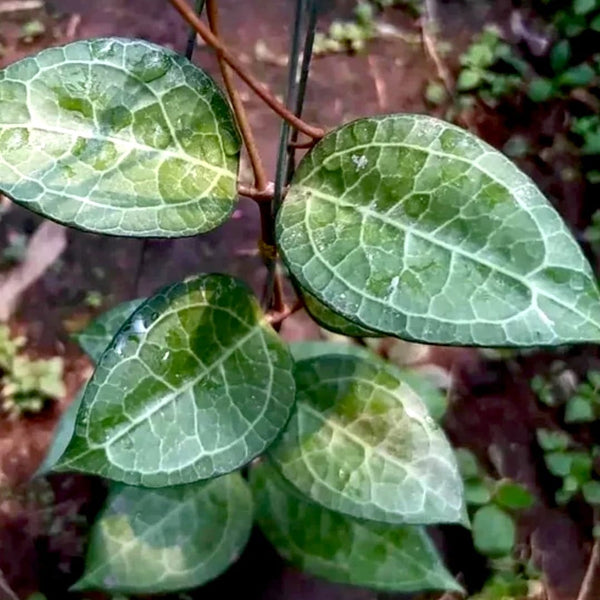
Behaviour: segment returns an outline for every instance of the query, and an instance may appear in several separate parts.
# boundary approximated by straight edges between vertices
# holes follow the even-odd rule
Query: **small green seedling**
[[[516,529],[514,513],[532,506],[535,498],[525,487],[511,480],[496,480],[486,474],[473,453],[465,448],[457,448],[455,452],[459,469],[464,481],[466,502],[472,517],[473,524],[472,528],[474,545],[479,552],[491,558],[508,556],[512,553],[516,540]]]
[[[549,472],[562,480],[561,488],[556,492],[555,499],[558,504],[565,505],[580,494],[587,503],[593,505],[597,505],[600,497],[600,482],[594,478],[594,458],[598,453],[599,448],[595,447],[590,451],[575,449],[575,443],[566,433],[557,430],[539,429],[536,432],[538,443],[544,452],[544,460]]]
[[[65,387],[63,381],[63,360],[59,357],[34,360],[21,353],[22,348],[27,343],[25,337],[12,337],[8,326],[0,324],[0,401],[2,410],[8,413],[14,418],[22,414],[39,412],[50,401],[59,399],[65,395]]]

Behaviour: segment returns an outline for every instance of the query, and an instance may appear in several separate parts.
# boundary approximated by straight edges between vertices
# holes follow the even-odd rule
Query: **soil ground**
[[[95,514],[104,494],[102,484],[89,478],[68,476],[52,477],[48,486],[18,487],[27,481],[44,454],[56,420],[88,373],[89,366],[69,337],[69,331],[82,325],[96,313],[126,299],[147,295],[158,287],[197,272],[225,271],[241,277],[259,291],[264,273],[255,249],[259,226],[254,203],[242,199],[233,219],[212,233],[192,239],[141,242],[69,231],[67,249],[61,258],[24,296],[13,324],[28,334],[33,352],[65,356],[69,397],[40,415],[17,422],[0,419],[0,483],[17,490],[16,498],[0,502],[0,569],[20,599],[39,589],[51,600],[80,597],[65,591],[80,572],[88,516]],[[584,571],[587,553],[580,519],[552,508],[545,481],[539,481],[533,431],[550,418],[538,408],[527,383],[532,364],[518,364],[516,372],[502,363],[489,365],[475,351],[438,349],[427,358],[456,373],[458,384],[446,426],[454,442],[471,446],[486,461],[492,444],[500,450],[493,468],[530,486],[541,497],[538,505],[524,516],[520,537],[530,543],[549,578],[551,599],[575,598]],[[435,69],[418,41],[419,28],[399,11],[390,11],[385,17],[403,36],[373,41],[363,56],[332,55],[314,60],[304,115],[307,120],[329,128],[362,115],[395,112],[429,112],[422,94]],[[141,37],[182,51],[185,45],[187,28],[165,0],[105,0],[101,1],[53,0],[46,34],[29,45],[18,39],[22,21],[12,18],[0,21],[1,67],[44,46],[75,39],[105,36]],[[294,0],[220,0],[224,37],[255,75],[279,95],[285,87],[286,71],[280,60],[286,53]],[[210,598],[239,591],[240,580],[247,599],[300,600],[375,600],[374,593],[325,584],[285,566],[257,533],[248,552],[227,574],[192,597]],[[443,34],[453,45],[450,67],[472,34],[489,18],[506,21],[509,3],[453,2],[439,3]],[[259,100],[244,92],[244,98],[268,171],[273,174],[279,122]],[[460,533],[449,528],[446,540],[451,566],[475,587],[486,571]],[[14,206],[0,223],[0,246],[10,231],[32,232],[41,220]],[[322,1],[321,28],[335,18],[349,17],[353,1]],[[315,336],[314,326],[301,314],[284,327],[284,335],[291,338]],[[194,60],[216,76],[216,62],[210,49],[200,46]],[[86,308],[85,299],[90,290],[102,294],[102,307]],[[501,142],[507,135],[504,125],[495,123],[499,130],[481,132],[489,139]],[[54,496],[54,508],[49,522],[47,497]],[[549,357],[537,358],[544,366]],[[55,533],[47,535],[50,522]],[[257,44],[269,50],[257,52]]]

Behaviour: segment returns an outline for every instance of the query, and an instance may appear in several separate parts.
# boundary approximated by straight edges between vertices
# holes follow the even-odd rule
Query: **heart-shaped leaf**
[[[326,509],[304,499],[286,485],[273,467],[263,464],[251,470],[251,485],[254,495],[258,523],[264,534],[284,558],[304,571],[332,581],[383,590],[406,592],[425,590],[462,590],[446,569],[424,529],[416,526],[393,526],[355,519]]]
[[[288,348],[266,321],[255,298],[244,284],[226,275],[205,275],[164,288],[144,303],[130,316],[102,356],[87,387],[77,420],[75,435],[57,466],[58,470],[74,470],[92,473],[134,485],[161,487],[210,478],[237,469],[265,450],[287,423],[294,401],[293,363]]]
[[[382,334],[365,328],[336,313],[310,293],[303,291],[302,296],[307,312],[312,316],[315,321],[328,330],[351,337],[380,337]]]
[[[463,498],[463,485],[453,452],[442,431],[428,413],[426,406],[413,389],[389,369],[383,368],[380,363],[351,356],[329,355],[297,362],[294,373],[296,382],[296,407],[288,424],[281,437],[269,450],[270,457],[286,479],[307,497],[329,509],[361,518],[390,523],[429,524],[443,522],[462,522],[466,520]]]
[[[0,190],[27,208],[66,225],[105,234],[131,236],[176,237],[195,234],[215,228],[227,219],[235,206],[240,143],[234,119],[225,97],[207,74],[172,51],[144,41],[113,38],[74,42],[62,47],[50,48],[0,71]]]
[[[248,540],[253,522],[252,496],[247,485],[237,472],[209,481],[156,490],[126,486],[119,484],[113,486],[102,512],[94,524],[87,552],[85,573],[72,589],[79,590],[99,589],[115,592],[138,594],[171,592],[201,585],[222,573],[240,555]]]
[[[600,340],[600,296],[592,270],[563,222],[532,181],[499,152],[464,130],[430,117],[419,115],[391,115],[358,120],[327,135],[302,160],[277,219],[277,237],[282,256],[299,285],[337,313],[369,329],[408,339],[430,343],[493,346],[551,345]]]
[[[140,305],[145,300],[141,299],[124,302],[107,311],[95,319],[82,331],[73,336],[77,342],[86,353],[94,362],[98,362],[102,354],[125,321]]]

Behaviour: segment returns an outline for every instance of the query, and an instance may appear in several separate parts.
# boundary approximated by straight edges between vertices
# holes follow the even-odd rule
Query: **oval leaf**
[[[298,362],[295,369],[296,390],[296,407],[283,434],[269,451],[271,458],[284,477],[306,496],[329,509],[361,518],[390,523],[426,524],[444,522],[465,522],[463,486],[453,452],[441,429],[428,414],[426,407],[412,388],[378,363],[350,356],[330,355]]]
[[[323,327],[331,331],[350,337],[380,337],[382,334],[365,328],[336,313],[320,301],[315,296],[305,291],[301,292],[305,307],[307,311],[313,319]]]
[[[600,340],[600,296],[592,271],[566,226],[530,179],[496,150],[469,133],[431,117],[416,115],[392,115],[359,120],[328,134],[302,160],[277,219],[277,236],[282,256],[297,282],[330,308],[364,327],[410,340],[444,344],[495,346],[547,345]]]
[[[516,541],[516,529],[515,524],[511,516],[501,509],[493,505],[488,505],[478,509],[473,518],[473,539],[476,549],[481,553],[487,556],[496,557],[506,556],[512,552]]]
[[[121,485],[114,485],[104,508],[92,529],[87,555],[84,576],[74,585],[73,590],[100,589],[115,592],[139,594],[172,592],[201,585],[222,573],[240,555],[248,540],[253,522],[253,508],[250,490],[239,474],[233,473],[214,480],[159,490],[152,490]]]
[[[77,42],[45,50],[0,71],[0,190],[25,207],[66,225],[99,233],[128,236],[177,237],[200,233],[217,227],[231,215],[237,197],[236,184],[240,146],[236,125],[227,101],[211,78],[183,57],[167,49],[144,41],[111,38]]]
[[[446,569],[423,528],[411,526],[392,526],[355,519],[326,509],[307,501],[288,488],[275,469],[266,463],[251,470],[251,485],[254,495],[257,518],[260,528],[281,556],[304,571],[332,581],[384,590],[408,592],[423,590],[461,590],[459,586]]]
[[[112,308],[95,319],[82,331],[73,336],[77,342],[86,353],[94,362],[98,362],[102,354],[106,349],[113,338],[125,321],[141,304],[145,300],[141,299],[137,299],[130,301],[124,302]]]
[[[237,469],[265,450],[287,423],[294,400],[293,363],[288,349],[265,319],[256,300],[244,284],[226,275],[204,275],[163,289],[137,309],[119,331],[102,357],[88,386],[78,415],[75,434],[57,468],[93,473],[134,485],[161,487],[210,478]]]

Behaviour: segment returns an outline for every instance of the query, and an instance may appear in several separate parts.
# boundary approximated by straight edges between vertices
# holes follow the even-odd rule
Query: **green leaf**
[[[145,300],[141,299],[138,299],[130,301],[124,302],[112,308],[95,319],[82,331],[74,335],[73,337],[90,358],[97,363],[111,341],[125,321],[140,305]]]
[[[557,451],[546,454],[545,453],[544,460],[549,471],[555,476],[564,477],[568,475],[571,471],[572,459],[571,453]]]
[[[579,484],[582,484],[590,479],[593,465],[592,457],[586,451],[570,452],[571,460],[571,465],[570,474],[576,479]]]
[[[302,295],[305,305],[307,311],[315,321],[328,330],[351,337],[380,337],[382,334],[365,328],[349,320],[333,311],[308,292],[303,291]]]
[[[77,419],[75,435],[58,465],[58,469],[88,472],[134,485],[161,487],[210,478],[237,469],[265,450],[287,423],[294,401],[293,362],[287,347],[266,321],[258,303],[244,284],[226,275],[203,275],[164,288],[138,308],[121,328],[101,358],[86,391]]]
[[[584,87],[590,85],[595,76],[595,71],[589,64],[584,63],[579,65],[572,67],[563,73],[558,79],[559,85],[569,87]]]
[[[448,402],[446,396],[427,379],[418,373],[407,368],[399,368],[389,362],[382,359],[368,348],[351,343],[345,344],[323,341],[304,341],[293,343],[290,347],[294,360],[298,362],[308,359],[330,355],[353,356],[372,362],[376,361],[379,367],[390,372],[391,376],[400,380],[410,388],[415,395],[419,397],[426,406],[430,416],[437,422],[441,421],[447,409]]]
[[[576,492],[576,490],[570,491],[563,489],[559,489],[555,494],[555,500],[558,505],[566,505],[572,499]]]
[[[50,472],[58,462],[68,446],[74,434],[76,420],[79,408],[83,399],[85,388],[83,388],[60,417],[50,445],[45,457],[36,471],[34,477],[42,476]]]
[[[393,526],[355,519],[310,503],[288,487],[271,465],[263,464],[251,471],[251,484],[254,494],[258,524],[265,535],[283,557],[304,571],[332,581],[383,590],[406,592],[425,590],[461,590],[460,586],[447,571],[423,528],[412,526]]]
[[[552,49],[550,56],[550,60],[551,66],[555,73],[558,73],[564,71],[568,65],[571,57],[571,49],[569,40],[564,39],[557,42]]]
[[[498,152],[466,131],[424,115],[391,115],[358,120],[327,135],[302,159],[277,219],[277,238],[283,258],[297,282],[332,310],[367,328],[406,339],[441,344],[495,346],[531,346],[600,340],[600,296],[592,270],[564,223],[528,177]]]
[[[466,448],[457,448],[454,450],[460,474],[466,480],[478,478],[480,474],[480,466],[475,454]]]
[[[582,486],[582,491],[585,501],[589,504],[596,505],[600,505],[600,481],[591,480],[586,482]]]
[[[593,371],[588,371],[587,376],[587,378],[590,383],[595,389],[596,393],[600,388],[600,371],[595,371],[591,370]]]
[[[459,75],[456,86],[459,91],[469,91],[474,89],[481,85],[483,81],[482,75],[481,71],[469,68],[461,70]]]
[[[511,553],[514,547],[516,539],[516,530],[514,522],[511,516],[501,509],[493,505],[490,505],[479,508],[473,517],[473,538],[476,549],[481,553],[487,556],[494,557],[500,557],[505,556]]]
[[[71,588],[77,591],[95,589],[136,594],[169,592],[199,586],[221,574],[241,553],[249,538],[253,519],[253,504],[250,489],[237,472],[210,481],[157,490],[153,490],[114,484],[103,510],[93,527],[88,548],[84,576]]]
[[[573,0],[573,10],[576,15],[584,15],[589,13],[596,9],[596,0]]]
[[[105,234],[147,237],[179,237],[211,230],[227,220],[235,205],[240,143],[235,121],[225,97],[207,74],[174,52],[145,41],[109,38],[75,42],[62,47],[50,48],[0,71],[0,190],[25,207],[66,225]]]
[[[567,401],[565,409],[565,414],[564,418],[566,423],[572,423],[593,422],[596,418],[594,412],[594,408],[590,400],[584,397],[577,395],[575,395]]]
[[[530,82],[528,90],[528,97],[534,102],[545,102],[555,96],[557,92],[553,81],[545,78],[537,77]]]
[[[429,415],[425,406],[414,390],[377,361],[370,361],[350,356],[329,355],[298,362],[295,369],[296,391],[296,407],[288,424],[278,441],[269,450],[270,457],[286,479],[307,497],[329,509],[361,518],[390,523],[426,524],[444,522],[465,522],[462,483],[452,450],[442,431]]]
[[[472,480],[465,482],[464,491],[465,502],[469,505],[484,505],[490,502],[491,498],[491,494],[485,482],[481,480]]]
[[[494,496],[494,500],[502,507],[515,510],[526,509],[533,505],[534,501],[533,495],[523,486],[512,481],[505,480],[498,482],[496,488]]]
[[[540,428],[536,430],[536,435],[538,443],[542,449],[546,451],[565,450],[569,447],[571,441],[569,436],[565,432],[557,430],[552,430]]]

